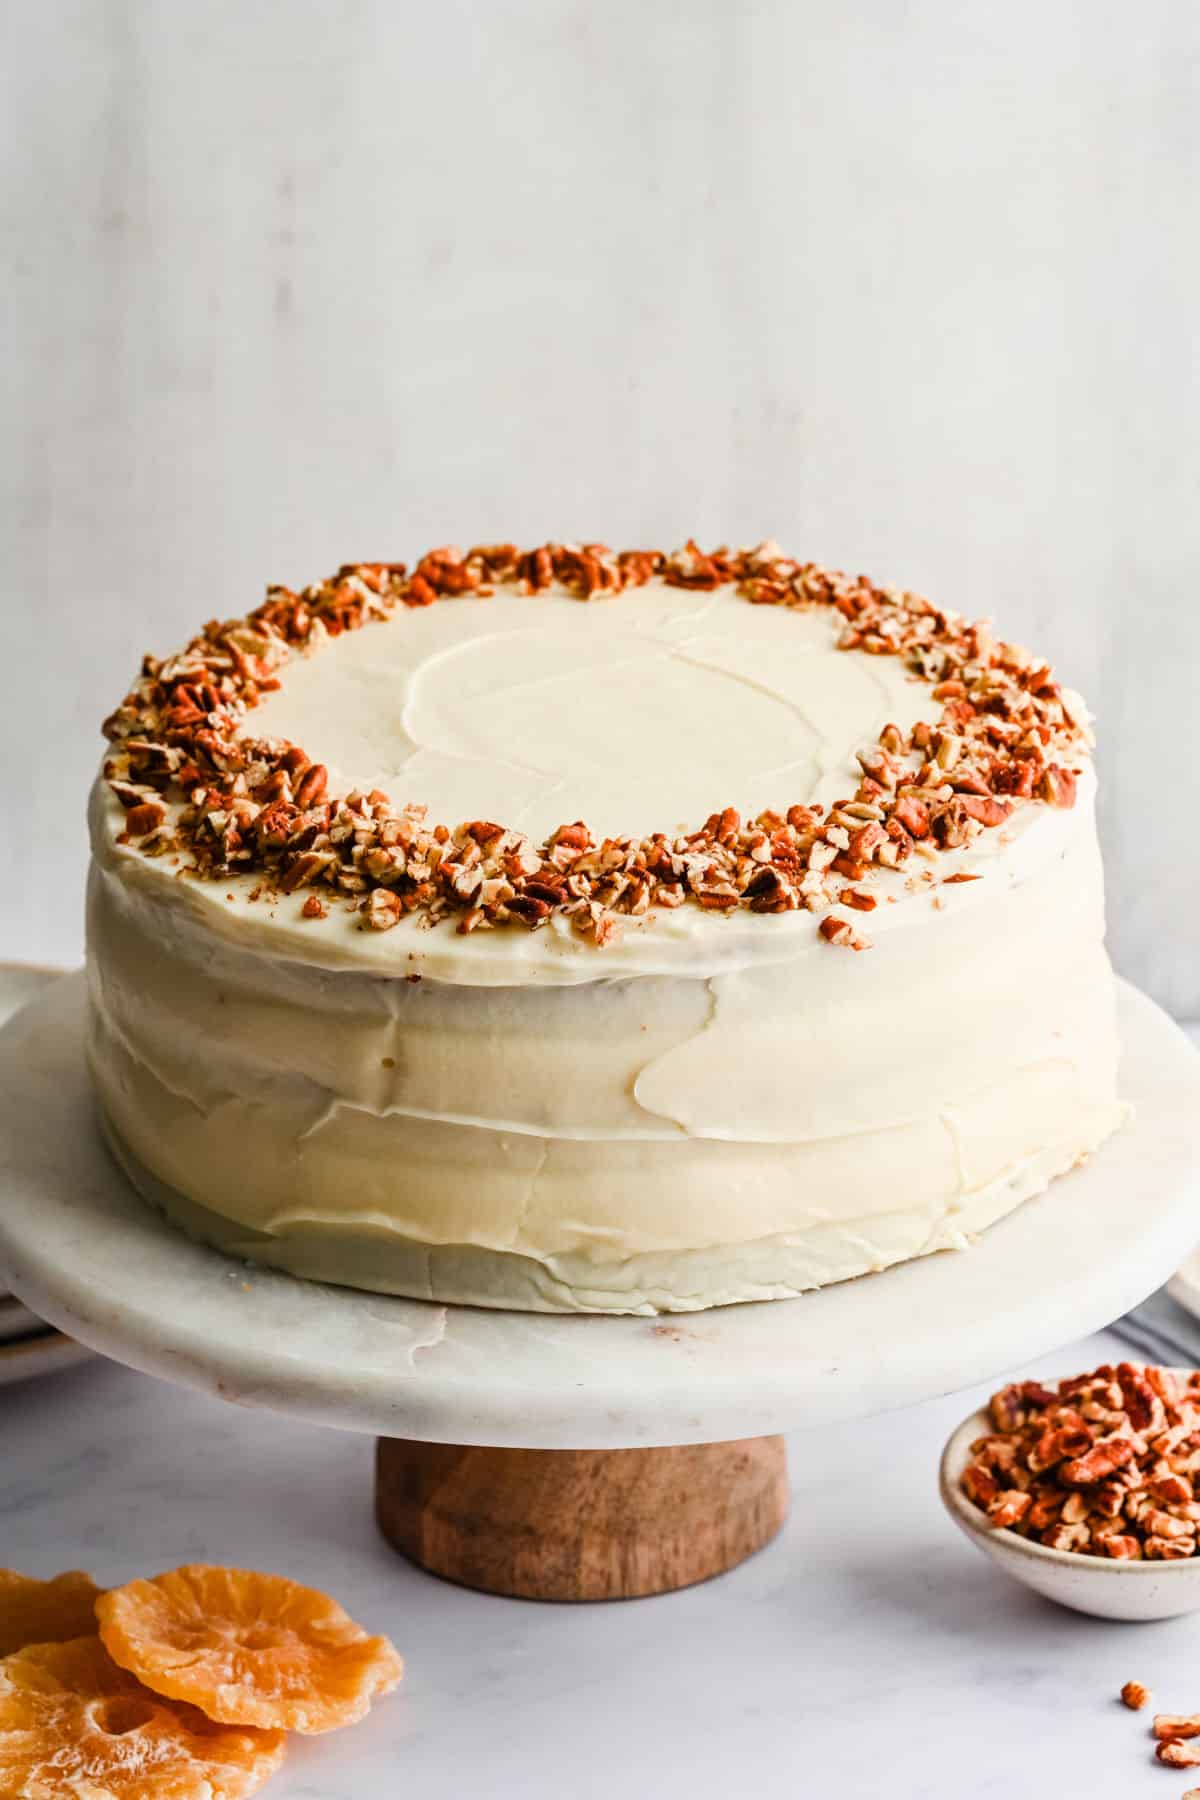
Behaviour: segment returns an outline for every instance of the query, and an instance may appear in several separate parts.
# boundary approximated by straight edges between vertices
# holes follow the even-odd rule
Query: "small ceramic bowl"
[[[974,1545],[990,1556],[1005,1573],[1066,1608],[1099,1617],[1129,1621],[1159,1620],[1200,1611],[1200,1555],[1182,1561],[1120,1561],[1050,1549],[1008,1530],[990,1527],[984,1514],[961,1489],[960,1479],[971,1458],[970,1444],[993,1430],[988,1414],[981,1409],[962,1423],[948,1439],[940,1464],[940,1494],[949,1515]]]

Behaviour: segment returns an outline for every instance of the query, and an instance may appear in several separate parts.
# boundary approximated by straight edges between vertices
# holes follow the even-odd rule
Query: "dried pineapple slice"
[[[68,1571],[44,1582],[8,1569],[0,1569],[0,1658],[31,1644],[62,1641],[96,1633],[94,1605],[100,1591],[83,1571]]]
[[[0,1794],[16,1800],[241,1800],[257,1792],[284,1759],[284,1733],[216,1725],[197,1709],[152,1694],[112,1661],[96,1635],[65,1642],[33,1645],[0,1661]]]
[[[218,1722],[319,1733],[352,1723],[367,1714],[372,1698],[396,1685],[402,1673],[402,1661],[387,1638],[369,1635],[330,1597],[277,1575],[206,1565],[189,1565],[148,1580],[138,1580],[102,1595],[96,1606],[101,1638],[115,1661],[157,1692],[193,1704]]]

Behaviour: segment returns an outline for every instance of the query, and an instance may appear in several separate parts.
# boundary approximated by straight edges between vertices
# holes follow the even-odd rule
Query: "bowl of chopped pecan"
[[[1007,1573],[1059,1604],[1095,1616],[1126,1620],[1161,1619],[1200,1610],[1200,1371],[1120,1363],[1048,1384],[1028,1380],[1004,1387],[952,1434],[943,1453],[939,1488],[948,1513],[963,1532]]]

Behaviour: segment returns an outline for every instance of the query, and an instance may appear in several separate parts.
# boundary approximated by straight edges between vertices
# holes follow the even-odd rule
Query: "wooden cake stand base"
[[[774,1538],[787,1514],[789,1494],[783,1437],[770,1436],[723,1443],[608,1450],[495,1449],[379,1438],[376,1465],[376,1511],[381,1530],[396,1549],[426,1570],[462,1585],[502,1595],[552,1601],[619,1600],[674,1591],[728,1571]]]

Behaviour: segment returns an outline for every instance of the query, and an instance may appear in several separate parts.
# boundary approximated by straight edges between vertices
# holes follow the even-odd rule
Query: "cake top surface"
[[[735,805],[746,819],[798,798],[829,805],[846,789],[856,750],[873,739],[882,720],[895,718],[904,729],[940,710],[926,685],[913,680],[898,658],[841,655],[827,609],[794,615],[778,607],[748,607],[730,586],[695,595],[652,581],[609,602],[584,605],[560,590],[529,596],[502,588],[486,599],[463,595],[452,604],[394,613],[372,630],[345,634],[318,656],[293,659],[281,689],[265,697],[254,719],[255,733],[318,749],[333,792],[384,788],[392,797],[422,801],[430,821],[495,820],[540,844],[565,822],[585,821],[593,838],[684,836],[702,826],[717,802]]]
[[[493,938],[492,950],[526,967],[544,959],[530,935],[569,953],[609,951],[591,977],[618,972],[611,949],[631,934],[705,940],[725,925],[728,946],[785,919],[832,944],[866,949],[874,911],[920,885],[967,879],[1043,817],[1072,807],[1089,746],[1085,708],[1037,658],[917,596],[790,560],[774,547],[706,555],[690,544],[675,555],[555,546],[431,552],[410,574],[399,564],[355,564],[302,593],[276,587],[247,619],[212,623],[178,656],[145,659],[140,680],[104,726],[112,745],[98,787],[97,848],[163,876],[186,873],[190,899],[209,908],[216,892],[242,917],[267,914],[292,939],[323,937],[305,958],[344,962],[349,936],[392,934],[391,961],[429,952],[428,934]]]

